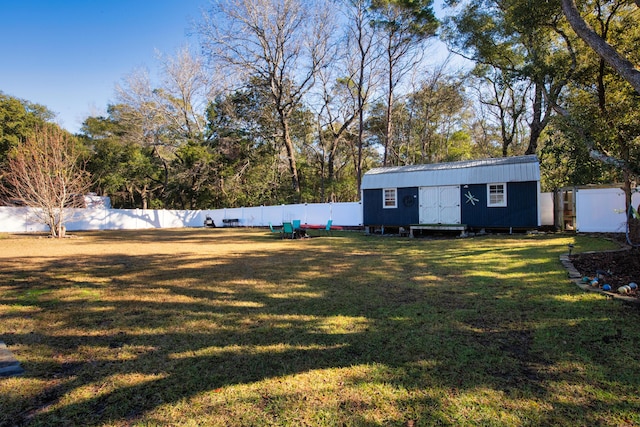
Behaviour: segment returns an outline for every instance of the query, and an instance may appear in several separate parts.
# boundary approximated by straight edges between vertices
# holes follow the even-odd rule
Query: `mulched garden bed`
[[[593,278],[597,276],[599,271],[602,278],[598,287],[602,287],[605,284],[610,284],[612,292],[616,292],[619,287],[626,285],[632,282],[640,284],[640,249],[636,248],[628,248],[615,251],[595,252],[583,253],[572,255],[569,258],[575,268],[584,277]],[[640,298],[640,293],[637,289],[626,293],[626,296]],[[615,240],[620,241],[621,237],[614,237]]]

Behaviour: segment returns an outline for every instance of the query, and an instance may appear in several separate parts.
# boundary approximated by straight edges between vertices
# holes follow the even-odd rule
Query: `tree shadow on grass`
[[[261,229],[247,228],[177,228],[172,229],[111,230],[105,231],[89,231],[73,232],[72,237],[77,245],[93,245],[97,239],[104,244],[130,242],[135,241],[136,244],[153,244],[164,243],[172,245],[191,244],[206,246],[212,244],[232,244],[236,245],[247,244],[255,244],[257,239],[278,241],[277,235],[265,228],[262,235],[258,234]]]
[[[508,398],[546,402],[555,410],[523,409],[522,419],[536,419],[543,425],[594,422],[609,412],[632,413],[640,408],[637,399],[607,400],[602,396],[578,406],[558,395],[556,383],[578,384],[593,381],[587,373],[568,370],[577,361],[613,383],[596,385],[606,394],[639,388],[636,329],[602,316],[609,308],[590,299],[571,301],[563,299],[567,292],[548,288],[547,282],[556,272],[525,273],[526,283],[462,271],[449,271],[456,257],[425,253],[405,258],[364,245],[351,253],[322,243],[312,247],[275,248],[271,253],[237,254],[214,260],[193,254],[181,260],[169,255],[133,256],[115,255],[51,261],[24,270],[24,282],[6,280],[0,304],[37,307],[33,331],[14,333],[5,330],[6,341],[31,352],[26,377],[45,381],[49,386],[32,398],[7,398],[8,407],[21,409],[3,419],[14,424],[126,424],[146,419],[144,414],[165,404],[177,404],[202,393],[212,393],[227,386],[246,384],[323,369],[347,369],[357,365],[381,366],[380,378],[353,376],[347,380],[356,383],[381,382],[416,392],[397,399],[397,406],[409,408],[408,412],[389,421],[400,424],[418,417],[428,424],[449,424],[455,419],[446,396],[436,398],[418,391],[443,388],[453,395],[491,389]],[[332,409],[355,424],[365,424],[363,401],[345,395],[341,407]],[[275,392],[268,398],[282,405],[304,397],[293,392]],[[470,258],[481,256],[485,248],[448,251]],[[2,314],[4,325],[19,321],[24,312]],[[610,363],[625,350],[624,368]],[[615,311],[637,321],[639,315],[617,307]],[[611,336],[604,348],[591,340]],[[505,256],[532,257],[515,249]],[[27,289],[50,291],[25,297]],[[84,279],[68,279],[79,269]],[[60,289],[68,289],[67,298],[60,298]],[[10,266],[0,265],[4,278]],[[333,263],[321,262],[324,257],[334,258]],[[258,409],[265,402],[249,402]],[[616,324],[621,333],[609,331]],[[435,276],[423,282],[423,275]],[[82,392],[85,397],[69,398]]]

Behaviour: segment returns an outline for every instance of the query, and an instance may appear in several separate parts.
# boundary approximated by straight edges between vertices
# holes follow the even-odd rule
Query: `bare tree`
[[[380,58],[380,53],[376,50],[379,40],[370,24],[372,19],[370,11],[370,2],[366,0],[346,0],[346,18],[347,18],[345,42],[345,56],[348,84],[355,95],[358,126],[358,132],[353,149],[354,168],[356,176],[358,194],[360,194],[363,171],[363,153],[365,142],[365,118],[366,112],[365,108],[369,103],[373,93],[378,84],[379,77],[376,72]]]
[[[240,82],[262,85],[270,95],[272,104],[279,122],[280,139],[285,148],[294,192],[300,194],[300,184],[296,159],[296,152],[291,134],[291,117],[314,82],[318,70],[325,66],[328,55],[328,43],[334,20],[327,16],[331,8],[321,1],[283,0],[216,0],[209,12],[204,15],[199,31],[203,39],[203,46],[213,62],[223,66]]]
[[[203,68],[201,58],[195,56],[186,45],[173,56],[169,56],[158,53],[161,69],[161,79],[158,85],[152,82],[146,70],[136,70],[124,78],[122,84],[116,85],[116,93],[118,101],[137,113],[137,119],[143,134],[138,135],[139,142],[144,145],[166,145],[176,147],[190,140],[198,140],[203,137],[206,124],[204,113],[212,96],[211,85]]]
[[[172,134],[183,140],[201,141],[205,132],[206,122],[204,115],[209,101],[213,98],[213,85],[204,69],[201,57],[193,54],[188,46],[184,46],[172,56],[158,54],[161,63],[162,77],[160,89],[156,89],[154,93],[162,115],[167,123]]]
[[[175,158],[177,149],[188,142],[205,142],[205,111],[212,96],[212,86],[203,68],[202,59],[191,52],[188,46],[184,46],[172,56],[157,54],[161,67],[161,78],[157,85],[152,82],[146,70],[136,70],[123,79],[122,84],[116,86],[117,99],[123,105],[119,117],[131,132],[125,138],[142,146],[152,148],[154,156],[162,165],[163,173],[161,178],[153,178],[156,189],[162,189],[163,195],[171,179],[171,163]],[[150,189],[145,187],[140,189],[145,208]]]
[[[428,14],[428,18],[418,19],[410,8],[404,7],[394,1],[386,0],[374,0],[372,3],[374,10],[373,26],[382,33],[381,35],[386,76],[386,104],[384,138],[383,167],[394,162],[388,155],[395,151],[393,137],[393,111],[395,99],[395,93],[403,78],[408,72],[414,70],[422,60],[426,40],[434,35],[438,24],[433,15]]]
[[[420,81],[413,83],[413,89],[405,104],[409,114],[409,135],[414,141],[408,142],[412,147],[409,151],[413,153],[412,158],[406,160],[412,163],[430,163],[447,161],[450,137],[456,130],[461,128],[461,123],[468,114],[468,100],[465,96],[461,78],[448,73],[448,60],[438,65],[434,65],[432,70],[420,76]]]
[[[64,225],[74,214],[73,210],[67,209],[84,207],[84,197],[90,185],[89,175],[84,169],[82,162],[82,154],[77,142],[72,136],[53,125],[46,125],[35,130],[32,136],[27,137],[24,142],[13,149],[6,164],[6,175],[2,190],[4,197],[16,204],[31,207],[37,220],[48,226],[53,237],[64,237],[65,231]]]
[[[341,145],[349,135],[357,115],[355,94],[349,88],[349,80],[342,77],[337,77],[342,70],[337,67],[331,67],[320,72],[318,76],[320,84],[317,118],[318,134],[318,149],[315,154],[319,161],[322,179],[322,190],[321,199],[335,201],[335,194],[331,188],[329,196],[325,198],[326,184],[332,185],[336,176],[336,166],[337,154]]]
[[[496,125],[500,130],[503,157],[508,157],[510,148],[519,151],[516,146],[520,146],[524,138],[523,131],[523,124],[527,102],[527,95],[532,84],[514,79],[507,79],[496,70],[492,68],[486,68],[484,72],[479,74],[477,79],[480,83],[480,87],[476,89],[479,102],[486,107]]]

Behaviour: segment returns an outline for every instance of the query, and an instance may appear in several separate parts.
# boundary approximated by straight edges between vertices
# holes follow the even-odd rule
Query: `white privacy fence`
[[[157,210],[138,210],[98,209],[86,208],[88,209],[69,209],[67,213],[70,219],[64,223],[67,230],[71,231],[88,230],[146,229],[151,228],[176,228],[202,226],[201,211]],[[0,232],[40,232],[49,231],[48,227],[38,221],[33,209],[22,207],[0,207]]]
[[[284,222],[290,222],[295,219],[300,220],[302,225],[325,225],[330,218],[334,225],[347,226],[361,226],[363,222],[362,204],[358,202],[350,203],[323,203],[252,207],[230,208],[215,210],[202,210],[203,218],[208,215],[212,218],[217,226],[223,226],[223,219],[238,219],[238,225],[250,227],[257,226],[280,225]]]
[[[296,219],[307,225],[325,225],[330,218],[336,226],[356,227],[363,225],[363,211],[361,202],[350,203],[323,203],[232,208],[209,210],[157,210],[88,208],[75,210],[75,217],[65,225],[68,231],[196,227],[202,227],[206,216],[210,216],[218,227],[225,225],[224,219],[238,221],[234,225],[249,227],[267,227],[270,223],[275,226]],[[617,188],[581,189],[576,193],[576,229],[580,232],[624,232],[626,221],[624,192]],[[0,207],[0,232],[47,232],[49,228],[37,222],[30,208]],[[541,225],[554,225],[554,213],[553,198],[551,193],[542,193],[540,199]],[[637,208],[640,199],[640,194],[634,192],[633,203]]]
[[[554,208],[553,193],[540,193],[540,221],[542,226],[554,226]]]
[[[65,224],[67,231],[167,228],[202,227],[206,216],[210,216],[217,226],[224,226],[224,219],[237,220],[237,225],[248,227],[265,227],[270,224],[277,225],[296,219],[307,225],[325,225],[330,218],[334,225],[347,226],[362,226],[362,205],[358,202],[348,203],[305,204],[233,208],[210,210],[188,210],[94,209],[76,209],[68,211],[73,218]],[[37,221],[33,209],[22,207],[0,207],[0,232],[47,232],[49,228]]]
[[[626,223],[625,194],[621,188],[591,188],[589,189],[580,189],[575,192],[576,231],[581,232],[601,232],[624,233],[626,230]],[[636,191],[632,195],[632,205],[637,209],[640,202],[640,193]]]

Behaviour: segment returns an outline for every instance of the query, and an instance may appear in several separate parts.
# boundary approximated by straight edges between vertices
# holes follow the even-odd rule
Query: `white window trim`
[[[397,188],[384,188],[382,192],[382,203],[383,209],[393,209],[398,207],[398,193]],[[386,195],[387,191],[393,191],[394,193],[394,205],[389,207],[386,203]]]
[[[487,191],[487,207],[507,207],[507,184],[503,182],[501,183],[489,183],[486,185]],[[502,202],[496,203],[491,203],[491,186],[502,186],[503,190],[503,194],[504,196]]]

